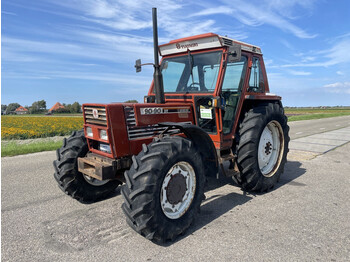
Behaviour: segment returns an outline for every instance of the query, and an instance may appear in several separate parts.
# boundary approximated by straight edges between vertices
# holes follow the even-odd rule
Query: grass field
[[[55,150],[61,147],[62,145],[62,141],[52,141],[40,142],[36,142],[25,144],[18,143],[17,141],[12,141],[8,143],[2,143],[1,146],[1,155],[2,157],[9,156],[13,156],[32,153],[38,152]]]
[[[339,116],[350,115],[350,107],[345,107],[343,108],[324,108],[326,109],[318,108],[287,108],[285,109],[285,113],[287,116],[289,121],[307,120],[324,118],[335,117]]]

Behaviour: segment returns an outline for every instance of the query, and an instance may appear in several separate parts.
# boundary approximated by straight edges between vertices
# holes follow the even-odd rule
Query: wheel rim
[[[171,219],[175,219],[179,218],[184,215],[191,205],[195,195],[196,187],[196,177],[195,172],[192,166],[188,162],[181,161],[172,166],[166,175],[163,181],[161,189],[160,197],[161,207],[163,212],[167,217]]]
[[[85,181],[94,186],[100,186],[104,185],[110,181],[108,180],[99,180],[91,177],[84,174],[83,175],[83,176],[85,180]]]
[[[259,168],[262,174],[266,177],[270,177],[274,175],[280,164],[282,157],[284,145],[284,138],[282,128],[279,122],[275,121],[272,121],[267,124],[262,133],[260,138],[258,152],[258,160]]]

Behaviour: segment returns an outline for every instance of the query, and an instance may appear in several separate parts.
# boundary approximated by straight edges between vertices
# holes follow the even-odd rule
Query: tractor
[[[153,8],[154,78],[143,103],[83,104],[84,128],[63,141],[63,146],[57,150],[57,159],[53,162],[55,170],[54,176],[59,186],[67,195],[84,203],[102,199],[113,193],[120,184],[124,201],[122,207],[128,224],[137,232],[148,239],[157,243],[174,239],[188,229],[199,212],[204,195],[205,182],[209,176],[218,176],[219,172],[229,177],[245,191],[265,192],[273,188],[283,172],[288,152],[289,130],[280,97],[270,92],[261,49],[257,46],[212,33],[208,33],[174,40],[162,45],[158,45],[157,21],[156,9]],[[136,60],[136,71],[140,71],[143,65],[140,60]],[[163,58],[159,64],[159,54]]]

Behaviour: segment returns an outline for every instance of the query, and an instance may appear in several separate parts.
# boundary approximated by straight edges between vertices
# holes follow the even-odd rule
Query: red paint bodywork
[[[165,93],[165,104],[157,104],[153,103],[141,104],[128,104],[124,103],[108,104],[84,104],[83,107],[88,106],[102,106],[106,108],[107,116],[107,127],[103,127],[85,124],[84,127],[90,126],[97,134],[99,129],[107,129],[109,140],[113,152],[109,154],[100,151],[93,147],[93,141],[105,142],[95,135],[91,138],[87,137],[90,151],[105,156],[112,158],[118,158],[136,155],[141,151],[143,143],[147,144],[152,141],[153,137],[129,140],[125,116],[124,107],[126,106],[134,108],[136,123],[137,126],[147,126],[156,124],[162,122],[190,122],[197,125],[197,120],[196,110],[194,110],[195,96],[209,96],[216,97],[220,96],[222,83],[224,78],[225,68],[223,65],[227,58],[227,47],[223,47],[190,52],[193,54],[216,51],[223,51],[223,59],[222,59],[215,90],[213,93],[193,93],[189,94]],[[278,101],[282,98],[274,95],[265,95],[270,92],[264,64],[261,54],[242,51],[242,55],[248,56],[248,66],[244,80],[243,89],[237,107],[235,121],[231,133],[227,134],[223,134],[222,123],[222,109],[215,107],[217,134],[209,134],[216,148],[220,150],[231,148],[238,126],[239,116],[241,116],[244,105],[248,100],[268,100]],[[247,90],[252,62],[253,57],[260,57],[261,65],[265,86],[265,93],[258,93],[248,92]],[[185,107],[191,111],[187,114],[181,115],[177,114],[151,115],[141,115],[140,110],[143,107],[161,107],[165,108],[178,107]],[[171,41],[173,43],[211,36],[215,36],[215,34],[210,33]],[[153,89],[153,80],[147,96],[155,96]],[[180,53],[172,55],[165,56],[162,58],[174,57],[183,55],[185,53]]]

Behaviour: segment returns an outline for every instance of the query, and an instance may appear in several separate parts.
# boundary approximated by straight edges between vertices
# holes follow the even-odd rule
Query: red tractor
[[[207,176],[216,176],[221,168],[222,173],[230,177],[245,190],[263,192],[272,188],[278,181],[285,166],[289,140],[287,120],[281,101],[281,97],[270,93],[261,48],[216,34],[210,33],[174,40],[166,44],[158,46],[157,33],[156,10],[153,8],[154,45],[155,49],[154,80],[143,103],[83,104],[84,130],[73,133],[71,137],[64,140],[62,148],[57,150],[57,158],[54,162],[55,172],[54,176],[60,187],[65,193],[82,202],[92,201],[103,198],[115,191],[119,184],[125,183],[120,190],[125,200],[122,207],[129,225],[136,231],[148,239],[158,242],[172,240],[188,228],[197,214],[204,196],[204,186]],[[141,69],[141,60],[136,60],[137,72]],[[229,169],[223,167],[224,161],[230,161]],[[158,53],[163,57],[159,66]]]

